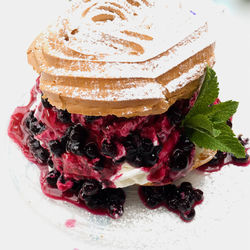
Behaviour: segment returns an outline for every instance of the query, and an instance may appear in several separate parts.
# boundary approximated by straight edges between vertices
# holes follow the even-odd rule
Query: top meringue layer
[[[207,22],[191,10],[183,8],[180,1],[152,0],[105,0],[76,1],[63,17],[59,17],[57,22],[37,37],[28,50],[28,61],[41,76],[40,83],[40,88],[49,101],[58,108],[65,109],[72,113],[79,113],[85,115],[106,115],[111,114],[127,117],[139,115],[159,114],[165,112],[172,103],[181,98],[190,97],[200,84],[199,78],[204,74],[205,66],[214,64],[214,41],[209,34]]]

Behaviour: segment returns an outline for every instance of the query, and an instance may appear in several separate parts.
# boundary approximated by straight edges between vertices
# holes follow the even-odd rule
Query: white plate
[[[27,162],[22,155],[7,138],[7,159],[3,165],[8,167],[12,181],[21,199],[25,200],[31,210],[27,213],[23,208],[20,200],[11,201],[12,196],[7,200],[11,206],[1,211],[6,215],[8,223],[4,223],[6,230],[6,238],[12,247],[16,238],[16,249],[44,249],[48,242],[47,249],[160,249],[219,249],[250,249],[250,214],[248,210],[250,206],[250,167],[225,166],[220,172],[205,175],[195,171],[187,178],[196,187],[204,191],[205,198],[203,203],[196,207],[196,218],[190,223],[184,223],[179,217],[163,208],[152,210],[145,208],[140,201],[135,188],[127,188],[127,200],[125,204],[125,212],[122,218],[116,220],[106,217],[93,215],[68,203],[52,200],[42,194],[39,181],[39,172],[36,166]],[[249,71],[250,45],[250,35],[245,32],[246,25],[236,19],[228,18],[222,25],[218,35],[216,71],[219,77],[222,100],[234,99],[240,101],[239,110],[234,120],[236,134],[243,133],[250,137],[249,115],[250,79]],[[16,66],[17,72],[23,71],[24,75],[12,76],[18,90],[31,87],[32,83],[23,84],[23,88],[18,85],[18,80],[24,82],[30,79],[30,71],[24,72],[28,65],[24,63],[25,58],[17,57],[25,65],[20,68]],[[20,103],[13,97],[21,95],[14,92],[10,97],[12,107]],[[11,219],[24,216],[28,224],[17,225],[21,219],[16,221]],[[75,226],[70,228],[64,224],[70,219],[75,220]],[[28,227],[33,219],[37,224],[33,227]],[[5,195],[11,194],[14,198],[14,193],[9,191]],[[9,93],[13,87],[7,86]],[[53,227],[45,227],[45,222]],[[20,48],[24,54],[24,46]],[[20,35],[20,42],[24,40]],[[7,82],[11,83],[6,76]],[[11,190],[11,186],[7,188]]]

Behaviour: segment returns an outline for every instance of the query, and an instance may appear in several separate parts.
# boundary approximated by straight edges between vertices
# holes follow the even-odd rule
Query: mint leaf
[[[245,150],[244,148],[236,137],[231,135],[231,133],[226,133],[229,131],[221,131],[221,133],[218,137],[214,137],[206,133],[203,133],[197,130],[194,130],[190,133],[189,131],[189,136],[191,141],[200,147],[208,149],[217,150],[234,154],[237,158],[244,158],[245,156]],[[229,127],[228,128],[231,130]]]
[[[182,123],[185,132],[192,142],[196,144],[200,147],[214,150],[218,150],[234,154],[238,158],[245,158],[245,150],[244,148],[234,134],[230,127],[225,123],[236,111],[238,107],[238,102],[230,101],[222,102],[216,105],[212,105],[218,96],[219,92],[218,83],[217,79],[216,74],[213,69],[207,67],[205,79],[195,104],[186,116]]]
[[[214,123],[218,123],[225,122],[230,118],[233,116],[233,115],[237,110],[239,103],[234,101],[226,101],[213,106],[209,108],[208,107],[209,111],[207,114]]]
[[[185,120],[185,127],[190,128],[197,129],[195,130],[200,130],[200,132],[206,132],[215,137],[219,135],[220,133],[220,131],[214,128],[213,125],[212,121],[210,121],[208,117],[202,114],[196,114],[198,115],[191,116],[189,119]]]
[[[188,118],[196,114],[200,114],[206,111],[209,105],[213,104],[219,94],[219,85],[217,79],[217,77],[215,71],[211,68],[207,67],[206,74],[204,81],[197,99],[195,104],[186,117]]]

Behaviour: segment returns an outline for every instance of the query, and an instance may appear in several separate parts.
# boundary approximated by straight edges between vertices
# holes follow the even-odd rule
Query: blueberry
[[[57,117],[60,122],[65,123],[71,123],[71,115],[67,110],[63,110],[59,109],[58,111],[57,109]]]
[[[151,167],[155,165],[157,163],[158,159],[158,155],[162,147],[158,146],[154,146],[151,140],[147,138],[141,138],[138,134],[134,133],[126,137],[123,143],[124,146],[126,150],[126,159],[129,163],[135,167]]]
[[[78,141],[68,141],[67,144],[67,151],[71,152],[72,153],[80,156],[84,155],[84,150],[83,146],[84,147],[82,143]]]
[[[28,143],[27,141],[28,147],[32,150],[30,151],[34,152],[41,147],[40,142],[33,137],[31,135],[28,139]]]
[[[196,188],[193,192],[193,195],[196,202],[199,202],[203,200],[203,192],[201,190],[197,189]]]
[[[25,121],[25,124],[28,129],[31,133],[31,134],[36,135],[40,133],[45,129],[45,125],[43,123],[39,122],[38,121],[34,116],[34,111],[30,111],[30,112]]]
[[[109,206],[110,204],[114,204],[114,203],[118,204],[123,204],[125,201],[125,195],[124,191],[120,188],[107,188],[102,190],[102,194],[105,198],[106,196],[106,205]]]
[[[176,210],[178,210],[178,204],[180,197],[180,192],[178,188],[173,184],[169,184],[169,185],[164,186],[164,192],[165,202],[168,208],[175,211]]]
[[[88,134],[86,129],[80,124],[77,124],[70,129],[69,130],[70,134],[69,132],[69,140],[74,141],[85,142],[86,139]]]
[[[175,104],[171,106],[168,110],[166,114],[171,123],[171,124],[175,125],[179,125],[184,117],[182,113],[182,110],[179,109],[177,104]]]
[[[158,157],[157,154],[153,153],[152,154],[146,155],[145,154],[141,161],[141,165],[145,167],[150,167],[154,166],[157,162],[158,161]]]
[[[91,123],[96,120],[102,117],[100,116],[86,116],[84,117],[86,122],[87,123]]]
[[[101,156],[99,160],[100,161],[95,162],[93,168],[94,170],[99,171],[103,170],[105,163],[105,158]]]
[[[142,188],[141,186],[141,191],[145,200],[146,203],[148,207],[152,208],[156,208],[159,204],[163,202],[165,198],[164,195],[164,187],[151,187],[143,186]]]
[[[28,139],[28,140],[27,144],[35,158],[37,159],[39,163],[44,164],[46,164],[48,162],[49,158],[49,151],[41,146],[39,141],[34,138],[35,137],[30,136]]]
[[[190,221],[194,218],[195,214],[195,211],[193,207],[189,212],[185,213],[180,213],[181,218],[186,221]]]
[[[25,120],[25,124],[28,129],[30,129],[30,126],[32,122],[37,122],[37,120],[34,116],[34,111],[30,111],[28,115]]]
[[[86,206],[91,209],[95,210],[96,209],[105,208],[105,198],[101,193],[101,192],[98,193],[92,196],[87,196],[83,198],[80,197],[80,200],[83,200]]]
[[[170,158],[169,166],[171,170],[176,171],[180,171],[186,168],[188,164],[188,157],[183,150],[179,149],[175,149],[173,153]]]
[[[117,150],[115,145],[111,142],[110,143],[106,140],[102,143],[102,147],[101,151],[103,155],[113,158],[117,155]]]
[[[79,179],[81,180],[72,179],[73,185],[69,191],[77,195],[78,195],[82,187],[83,181],[84,180]]]
[[[104,209],[112,216],[116,218],[121,214],[122,214],[123,210],[122,205],[124,204],[125,200],[125,194],[123,190],[119,188],[108,188],[104,189],[101,189],[100,191],[93,195],[89,195],[85,196],[84,195],[80,195],[80,200],[83,200],[87,206],[91,209]]]
[[[67,131],[69,133],[68,137],[67,134],[64,139],[65,140],[67,140],[67,146],[66,144],[67,151],[74,153],[74,154],[82,156],[84,153],[84,145],[87,138],[87,132],[85,128],[80,124],[78,124],[74,126]]]
[[[73,126],[69,127],[68,127],[65,133],[61,138],[60,141],[63,147],[66,149],[67,142],[69,139],[70,134],[73,128]]]
[[[228,122],[226,122],[229,127],[232,128],[232,122],[229,118],[229,120],[226,121]]]
[[[87,157],[91,159],[94,159],[98,157],[99,155],[99,153],[98,148],[96,144],[92,142],[88,143],[84,148],[84,152]]]
[[[35,121],[33,122],[31,122],[30,125],[30,130],[32,134],[36,135],[40,134],[43,130],[44,132],[45,127],[43,123]]]
[[[109,205],[108,208],[108,213],[112,218],[116,219],[122,216],[124,212],[123,205],[124,204],[117,203],[113,203]]]
[[[238,164],[243,163],[247,163],[249,160],[249,155],[246,153],[244,158],[238,158],[233,155],[234,154],[231,155],[232,157],[233,162],[236,163],[240,163]]]
[[[54,168],[54,164],[52,160],[53,159],[49,159],[48,161],[48,165],[50,168]]]
[[[243,139],[241,134],[240,136],[239,134],[238,139],[243,146],[246,146],[248,144],[249,140],[248,138],[244,139]]]
[[[217,151],[217,152],[211,161],[210,160],[207,164],[212,166],[216,166],[222,163],[222,162],[226,157],[227,155],[228,154],[220,151]]]
[[[56,183],[57,185],[57,181],[60,175],[60,171],[59,173],[57,170],[53,170],[49,172],[46,177],[46,180],[49,185],[50,186],[54,188],[58,187],[57,186]]]
[[[86,179],[88,180],[83,180],[82,182],[82,186],[79,194],[83,197],[83,198],[87,196],[91,196],[96,194],[101,190],[102,186],[97,180],[93,179]]]
[[[129,162],[133,162],[135,159],[138,152],[138,150],[137,145],[129,138],[125,138],[128,139],[124,142],[123,146],[124,144],[126,151],[126,158]]]
[[[184,150],[185,152],[190,153],[190,151],[194,148],[194,144],[191,142],[189,138],[183,135],[180,138],[179,142],[178,143],[178,147]]]
[[[173,198],[169,200],[166,202],[166,204],[168,207],[170,209],[174,211],[178,210],[178,199],[177,198]]]
[[[42,147],[39,148],[34,151],[34,155],[37,160],[42,164],[46,164],[48,162],[49,156],[49,151],[46,149]]]
[[[180,191],[183,192],[187,193],[188,192],[191,190],[192,192],[193,189],[192,184],[188,182],[182,182],[179,188]]]
[[[48,143],[50,150],[55,156],[60,157],[64,152],[65,154],[65,148],[60,141],[56,140],[53,140]]]
[[[48,109],[52,108],[52,105],[49,103],[48,98],[45,98],[41,97],[41,99],[42,105],[45,106],[43,107]]]
[[[190,202],[190,201],[187,196],[186,198],[182,199],[181,198],[178,202],[178,211],[182,212],[180,213],[185,213],[189,211],[190,211],[191,207],[192,209],[193,201]]]
[[[143,138],[141,142],[141,151],[145,153],[149,153],[152,152],[153,148],[153,144],[151,140],[147,138]]]
[[[164,194],[166,201],[170,200],[177,197],[179,195],[179,191],[177,187],[175,186],[177,185],[171,184],[167,184],[169,185],[165,185],[164,188]]]

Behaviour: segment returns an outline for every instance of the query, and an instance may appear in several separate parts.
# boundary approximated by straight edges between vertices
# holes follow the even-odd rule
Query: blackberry
[[[57,118],[60,122],[68,124],[69,123],[71,123],[71,115],[67,110],[63,110],[59,109],[58,111],[57,109]]]

